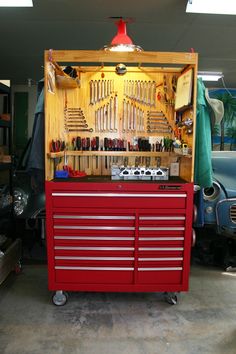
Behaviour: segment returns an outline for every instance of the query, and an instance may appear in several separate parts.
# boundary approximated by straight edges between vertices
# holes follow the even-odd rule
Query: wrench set
[[[166,134],[170,134],[172,131],[172,129],[168,122],[168,121],[163,112],[157,111],[149,111],[147,114],[147,132],[150,133]]]
[[[95,111],[95,131],[98,132],[117,132],[118,130],[118,97],[116,94],[115,96],[110,98],[108,103],[100,107],[96,110]]]
[[[66,132],[76,132],[74,131],[81,132],[93,132],[93,128],[89,128],[83,112],[81,108],[65,108],[64,111],[64,124]]]
[[[140,132],[144,132],[144,111],[133,103],[128,100],[124,99],[123,102],[123,115],[122,128],[123,132],[130,132],[135,131]]]
[[[89,82],[90,88],[90,104],[93,105],[109,97],[114,91],[114,80],[92,80]]]
[[[156,100],[156,82],[154,81],[126,80],[124,82],[124,95],[128,98],[132,99],[144,105],[151,106],[155,106]]]

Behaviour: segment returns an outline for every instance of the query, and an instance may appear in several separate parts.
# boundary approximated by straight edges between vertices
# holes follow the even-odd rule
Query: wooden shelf
[[[66,155],[69,156],[137,156],[146,157],[167,156],[175,156],[176,154],[172,152],[156,152],[144,151],[146,152],[140,151],[66,151]],[[48,157],[51,158],[56,158],[63,157],[65,154],[64,150],[60,152],[50,153],[48,153]]]

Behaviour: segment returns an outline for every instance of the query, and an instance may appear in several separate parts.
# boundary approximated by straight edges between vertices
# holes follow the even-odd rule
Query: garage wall
[[[16,92],[27,92],[28,94],[28,138],[31,137],[32,133],[33,124],[34,120],[34,115],[36,106],[37,98],[37,86],[35,85],[30,86],[32,87],[28,87],[28,85],[14,85],[11,87],[12,93],[12,106],[14,111],[14,94]],[[12,112],[12,116],[14,116],[14,112],[13,110]]]

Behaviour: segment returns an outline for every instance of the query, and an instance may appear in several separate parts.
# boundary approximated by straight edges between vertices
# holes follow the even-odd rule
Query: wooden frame
[[[165,73],[169,75],[174,74],[179,75],[189,68],[193,68],[193,78],[194,82],[193,89],[193,103],[191,107],[192,117],[195,127],[196,107],[197,75],[198,65],[198,53],[156,52],[142,52],[136,53],[128,52],[124,53],[104,51],[66,50],[47,50],[45,53],[45,88],[47,87],[47,66],[50,61],[54,63],[60,69],[59,65],[72,65],[78,67],[78,71],[82,73],[87,69],[87,72],[96,73],[103,72],[107,74],[110,70],[105,64],[124,63],[128,65],[135,64],[135,72],[149,75],[153,74],[161,74]],[[60,138],[61,130],[61,126],[58,121],[61,120],[62,113],[61,112],[60,103],[64,96],[66,91],[68,95],[72,95],[70,89],[59,89],[56,90],[54,97],[45,89],[45,143],[46,160],[45,164],[46,172],[46,180],[51,180],[53,177],[53,168],[56,157],[62,157],[62,153],[50,154],[49,147],[49,142],[57,136]],[[182,178],[189,182],[193,182],[194,168],[194,152],[195,130],[194,128],[191,137],[186,137],[189,141],[192,151],[191,156],[179,156],[181,159],[181,166],[180,173]],[[102,156],[106,155],[119,156],[128,156],[137,155],[136,152],[96,151],[81,151],[83,152],[67,151],[68,156]],[[152,155],[156,156],[160,155],[167,159],[173,159],[169,161],[172,161],[178,157],[177,153],[157,153],[153,154],[146,153],[138,154],[143,156]],[[183,117],[187,115],[189,111],[183,113]],[[55,130],[55,137],[50,133]],[[86,66],[85,63],[90,64],[94,66]],[[110,174],[108,170],[106,174]],[[147,66],[152,64],[152,67]]]

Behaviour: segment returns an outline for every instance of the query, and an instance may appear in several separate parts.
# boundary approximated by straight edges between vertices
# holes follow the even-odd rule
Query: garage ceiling
[[[113,16],[132,17],[136,21],[128,26],[128,33],[136,44],[140,45],[145,51],[177,51],[188,52],[192,48],[199,53],[199,70],[223,71],[227,87],[236,87],[236,16],[217,15],[185,14],[186,0],[121,0],[117,1],[105,0],[34,0],[34,8],[0,8],[1,49],[0,53],[1,57],[0,79],[11,79],[13,84],[26,84],[29,77],[35,82],[43,77],[43,54],[45,49],[88,49],[95,50],[110,42],[116,32],[114,24],[108,17]],[[223,87],[221,81],[213,86]]]

